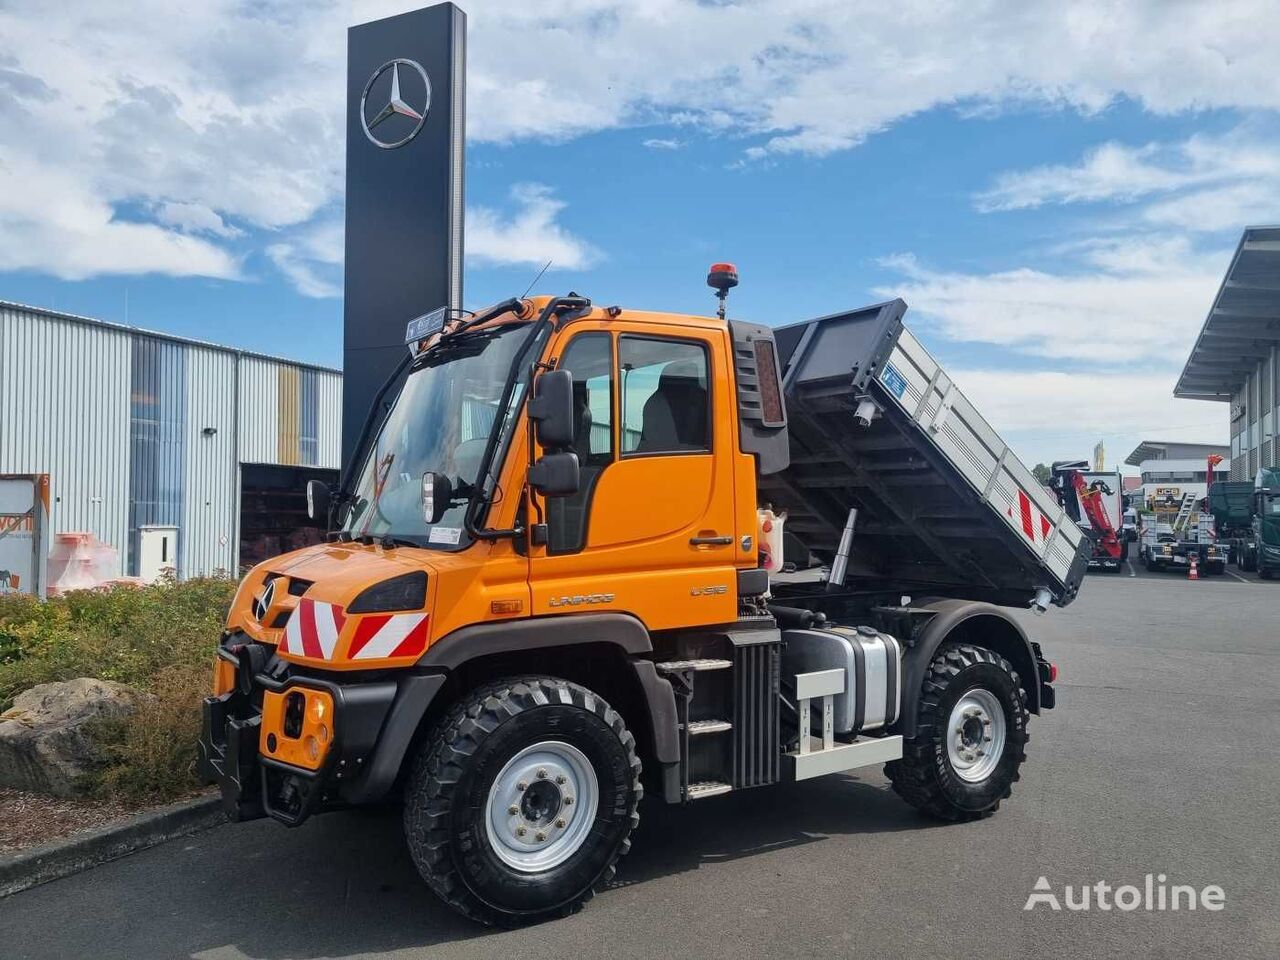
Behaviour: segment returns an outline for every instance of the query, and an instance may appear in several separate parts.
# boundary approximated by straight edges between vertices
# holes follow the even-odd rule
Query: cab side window
[[[571,371],[576,419],[575,436],[571,449],[577,454],[580,466],[580,484],[578,492],[568,497],[547,500],[548,552],[552,554],[577,552],[585,545],[592,491],[601,473],[614,459],[613,401],[614,379],[613,353],[610,333],[592,333],[577,334],[568,344],[558,366]]]
[[[619,362],[622,387],[622,454],[631,456],[705,452],[710,451],[710,398],[707,351],[705,345],[692,341],[630,336],[621,336],[619,340]]]

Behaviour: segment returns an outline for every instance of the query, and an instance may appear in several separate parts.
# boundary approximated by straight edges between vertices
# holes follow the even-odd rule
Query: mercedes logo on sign
[[[360,103],[360,118],[363,131],[371,143],[383,149],[397,148],[410,142],[421,130],[430,107],[431,85],[425,69],[418,62],[408,59],[398,58],[387,62],[375,70],[364,87]],[[369,100],[371,92],[382,77],[390,73],[389,89],[383,106],[371,115]],[[402,67],[413,89],[402,92]],[[421,80],[421,90],[414,78],[410,70],[415,72]],[[373,100],[375,105],[383,100],[380,95]]]

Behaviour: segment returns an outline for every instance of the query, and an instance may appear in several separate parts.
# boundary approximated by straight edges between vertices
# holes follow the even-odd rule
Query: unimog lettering
[[[613,603],[616,596],[612,593],[597,593],[595,594],[554,597],[550,599],[549,604],[552,607],[572,606]]]

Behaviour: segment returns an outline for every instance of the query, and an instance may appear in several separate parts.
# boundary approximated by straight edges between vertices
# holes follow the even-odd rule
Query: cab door
[[[653,324],[634,330],[618,330],[616,324],[575,324],[556,348],[557,366],[572,371],[579,419],[575,447],[581,467],[580,490],[572,497],[543,500],[549,543],[529,550],[533,614],[617,611],[633,613],[651,629],[725,622],[736,618],[733,446],[727,343],[722,331]]]

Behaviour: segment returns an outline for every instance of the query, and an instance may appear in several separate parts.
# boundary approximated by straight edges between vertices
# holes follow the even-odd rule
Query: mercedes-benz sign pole
[[[465,14],[451,2],[442,4],[350,28],[348,40],[348,65],[344,336],[343,463],[349,459],[376,391],[404,356],[406,322],[439,306],[461,307],[465,106]]]

